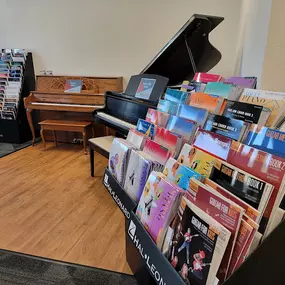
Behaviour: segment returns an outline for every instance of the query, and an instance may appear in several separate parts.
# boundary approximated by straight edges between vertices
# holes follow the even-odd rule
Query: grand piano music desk
[[[68,76],[37,76],[36,83],[36,91],[31,92],[29,96],[24,99],[27,117],[32,134],[34,143],[36,135],[36,130],[39,134],[38,120],[42,121],[49,119],[55,120],[74,121],[93,121],[92,112],[96,110],[104,107],[104,94],[106,90],[111,90],[121,92],[123,89],[122,77],[90,77]],[[68,93],[64,92],[65,82],[71,79],[78,79],[82,80],[82,91],[79,93]],[[79,138],[78,134],[75,132],[61,132],[56,135],[59,142],[72,142],[74,138]],[[104,131],[104,127],[97,124],[96,127],[96,135],[101,135]],[[47,140],[53,140],[53,135],[49,130],[45,136]],[[37,114],[34,114],[33,110],[37,110]]]

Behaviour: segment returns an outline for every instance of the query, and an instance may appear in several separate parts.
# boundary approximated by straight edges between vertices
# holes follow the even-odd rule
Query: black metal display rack
[[[31,91],[35,90],[35,77],[33,61],[32,53],[28,53],[26,59],[25,68],[23,77],[23,81],[22,90],[20,95],[17,116],[15,120],[0,119],[0,142],[13,143],[22,143],[27,141],[31,139],[32,137],[31,133],[27,119],[23,99],[29,95]]]
[[[126,242],[126,253],[127,261],[135,276],[139,285],[150,285],[155,284],[162,285],[181,285],[185,284],[183,280],[158,248],[155,243],[139,220],[135,213],[137,205],[128,195],[112,175],[107,168],[104,175],[103,183],[113,199],[119,207],[125,216]],[[283,257],[285,254],[285,221],[280,224],[258,248],[254,251],[234,274],[227,280],[222,285],[277,285],[285,284],[285,276],[283,268],[285,264]],[[191,284],[192,285],[200,285],[198,284]]]

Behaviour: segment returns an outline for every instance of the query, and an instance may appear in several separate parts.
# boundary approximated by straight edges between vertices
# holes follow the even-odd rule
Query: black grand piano
[[[145,118],[148,108],[156,108],[158,102],[165,90],[166,86],[176,86],[182,83],[183,80],[192,80],[196,72],[206,72],[213,68],[220,60],[222,56],[220,52],[209,43],[209,33],[224,20],[224,18],[204,15],[194,14],[168,43],[163,48],[145,68],[139,75],[132,76],[126,89],[123,93],[108,91],[105,94],[105,107],[101,109],[94,111],[93,115],[96,122],[101,123],[116,130],[120,135],[126,135],[131,127],[135,127],[139,118]]]

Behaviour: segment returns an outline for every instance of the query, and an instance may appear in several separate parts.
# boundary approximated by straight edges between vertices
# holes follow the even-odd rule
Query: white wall
[[[237,39],[241,4],[241,0],[110,0],[0,0],[0,6],[2,27],[0,31],[1,46],[7,48],[13,47],[18,48],[26,48],[34,53],[36,72],[44,69],[53,70],[54,74],[71,75],[121,75],[127,78],[133,74],[139,73],[178,30],[194,13],[202,13],[211,15],[224,16],[225,20],[216,30],[211,33],[211,43],[222,52],[223,59],[212,71],[226,75],[233,75],[235,66],[237,46]]]

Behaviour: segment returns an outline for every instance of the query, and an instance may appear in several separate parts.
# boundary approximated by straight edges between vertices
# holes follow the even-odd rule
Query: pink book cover
[[[241,207],[232,202],[228,199],[217,193],[215,193],[215,190],[208,187],[195,179],[191,179],[190,184],[189,190],[186,195],[187,199],[216,220],[218,222],[227,228],[231,232],[231,236],[225,253],[221,264],[217,276],[220,281],[225,281],[227,271],[238,233],[238,232],[244,211]]]
[[[238,235],[230,263],[229,269],[227,273],[227,277],[228,277],[233,273],[234,269],[234,267],[240,256],[248,241],[253,230],[253,229],[243,218],[241,223]]]
[[[223,81],[223,77],[220,75],[208,73],[197,72],[199,73],[195,73],[193,80],[197,82],[207,83],[210,82],[216,82]]]
[[[169,149],[163,146],[156,142],[149,139],[146,139],[145,145],[144,146],[143,151],[151,156],[156,161],[163,165],[165,165],[166,162],[172,154],[170,150],[169,152]]]
[[[161,127],[157,127],[156,130],[155,136],[154,137],[154,141],[164,146],[170,150],[173,154],[175,156],[178,151],[179,153],[181,146],[182,140],[181,136],[174,134],[166,129]]]
[[[169,118],[169,114],[167,113],[161,112],[151,108],[149,108],[146,117],[146,121],[162,127],[166,127]]]

